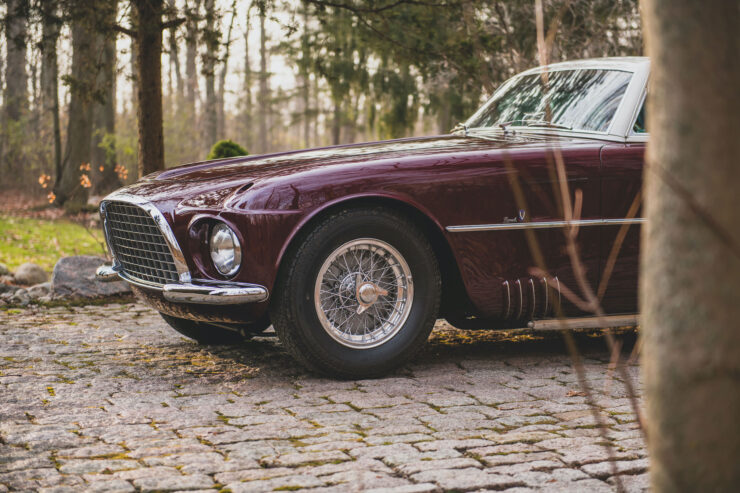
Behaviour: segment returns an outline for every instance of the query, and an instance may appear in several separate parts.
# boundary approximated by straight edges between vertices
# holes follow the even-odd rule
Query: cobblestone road
[[[573,368],[558,335],[542,338],[459,332],[440,323],[427,350],[411,364],[388,378],[363,381],[335,381],[318,378],[296,367],[273,337],[263,337],[237,348],[201,348],[177,335],[153,312],[138,304],[45,308],[0,312],[0,490],[99,491],[226,490],[235,492],[309,489],[313,492],[387,491],[402,492],[503,490],[510,491],[613,491],[615,485],[607,453],[612,450],[626,490],[639,492],[648,487],[646,450],[621,383],[608,377],[608,356],[601,338],[583,335],[577,339],[603,420],[608,425],[608,443],[603,440],[576,381]],[[631,332],[624,335],[627,355],[635,337]],[[638,367],[627,367],[639,390]]]

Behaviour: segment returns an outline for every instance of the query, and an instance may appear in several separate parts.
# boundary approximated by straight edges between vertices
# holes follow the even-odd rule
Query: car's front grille
[[[179,278],[175,263],[166,241],[154,220],[145,210],[135,205],[122,202],[107,202],[104,209],[108,241],[115,257],[124,273],[141,280],[161,285],[169,283],[178,282]]]

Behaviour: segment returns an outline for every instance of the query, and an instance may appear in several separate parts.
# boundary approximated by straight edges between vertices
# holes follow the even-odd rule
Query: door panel
[[[452,233],[448,235],[470,297],[483,316],[521,322],[544,315],[545,297],[551,309],[557,297],[553,284],[546,287],[542,277],[531,272],[539,264],[532,249],[538,249],[549,273],[573,292],[581,293],[567,252],[563,227],[536,229],[510,229]],[[561,194],[552,157],[539,150],[535,152],[512,152],[505,162],[487,163],[488,171],[456,185],[461,188],[458,206],[462,213],[446,225],[479,224],[499,225],[514,222],[537,222],[560,221],[564,220],[560,198]],[[562,149],[572,204],[578,189],[583,196],[582,219],[598,219],[600,215],[600,164],[599,155],[602,144],[591,143]],[[599,227],[580,228],[576,241],[586,272],[587,281],[593,286],[599,280],[600,240]],[[573,315],[582,312],[562,298],[566,313]],[[524,216],[523,220],[518,217],[521,209]]]

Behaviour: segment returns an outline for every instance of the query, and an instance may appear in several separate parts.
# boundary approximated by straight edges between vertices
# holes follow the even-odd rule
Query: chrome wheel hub
[[[358,295],[357,297],[360,304],[371,305],[376,301],[379,295],[379,291],[376,285],[369,283],[364,283],[357,289]]]
[[[346,243],[331,253],[321,267],[316,280],[314,297],[317,314],[322,326],[330,336],[343,345],[354,348],[365,349],[378,346],[390,340],[401,329],[409,314],[413,299],[413,287],[410,269],[402,255],[388,243],[377,239],[363,238]]]

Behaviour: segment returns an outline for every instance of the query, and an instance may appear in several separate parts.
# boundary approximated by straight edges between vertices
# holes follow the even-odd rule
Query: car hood
[[[421,159],[432,156],[448,155],[460,158],[470,153],[492,151],[515,147],[541,146],[554,139],[573,140],[535,133],[504,133],[499,131],[487,133],[483,136],[446,135],[429,137],[400,139],[385,141],[337,146],[271,154],[192,163],[147,176],[136,183],[125,188],[121,192],[133,194],[154,202],[175,200],[181,204],[204,207],[216,206],[232,194],[257,182],[276,177],[283,177],[329,166],[367,166],[374,162],[401,161]]]
[[[362,164],[373,161],[473,151],[524,145],[544,141],[544,136],[535,134],[517,135],[494,133],[483,138],[452,135],[403,139],[328,147],[272,154],[193,163],[164,171],[156,177],[157,180],[206,181],[215,178],[226,178],[237,175],[257,178],[283,174],[287,171],[304,171],[309,168],[320,167],[336,164]]]

